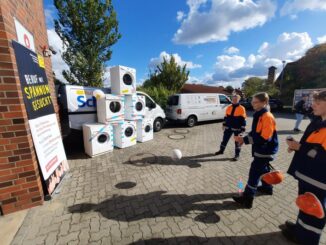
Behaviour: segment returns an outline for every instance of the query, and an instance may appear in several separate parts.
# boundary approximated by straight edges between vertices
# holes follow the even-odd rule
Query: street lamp
[[[283,67],[282,68],[282,73],[280,85],[280,95],[281,97],[282,89],[282,84],[284,80],[284,70],[286,61],[284,59],[282,62]]]

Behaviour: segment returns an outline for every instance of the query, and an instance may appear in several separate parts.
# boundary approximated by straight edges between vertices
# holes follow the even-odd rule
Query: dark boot
[[[237,155],[231,159],[233,160],[231,161],[238,161],[239,160],[239,156]]]
[[[295,233],[295,231],[296,225],[293,223],[289,221],[286,221],[285,226],[285,227],[286,228],[282,229],[282,233],[285,238],[292,242],[296,244],[301,244]]]
[[[241,195],[243,196],[236,196],[232,197],[234,201],[240,204],[246,208],[247,209],[251,209],[252,207],[254,198],[249,196]]]
[[[257,186],[257,191],[264,195],[273,195],[273,189],[264,187],[265,186],[259,186],[258,188]]]
[[[215,155],[220,155],[224,154],[224,151],[222,150],[218,150],[220,151],[215,152]]]

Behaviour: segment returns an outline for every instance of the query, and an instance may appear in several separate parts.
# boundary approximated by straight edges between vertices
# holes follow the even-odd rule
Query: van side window
[[[220,104],[230,104],[231,103],[229,99],[225,96],[221,95],[219,95]]]
[[[169,106],[173,106],[178,105],[179,101],[179,96],[170,96],[168,99],[167,105],[168,104]]]
[[[155,108],[155,106],[152,100],[150,99],[146,96],[145,97],[146,107],[151,108]]]

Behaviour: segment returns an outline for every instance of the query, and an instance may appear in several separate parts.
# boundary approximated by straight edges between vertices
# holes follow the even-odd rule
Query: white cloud
[[[184,12],[180,11],[178,11],[177,14],[177,20],[180,21],[185,17],[185,16]]]
[[[277,71],[281,71],[283,66],[282,61],[284,60],[288,62],[294,61],[303,56],[307,50],[313,45],[310,36],[306,33],[282,33],[278,38],[275,44],[271,44],[266,42],[259,47],[256,54],[250,54],[247,58],[239,55],[223,55],[217,56],[217,61],[215,65],[215,71],[210,78],[212,79],[206,82],[210,84],[220,83],[233,83],[237,85],[241,84],[245,79],[252,76],[267,77],[268,67],[273,66],[277,67]]]
[[[54,29],[50,29],[48,30],[47,30],[49,45],[51,45],[57,53],[56,55],[52,55],[51,58],[52,66],[52,70],[54,71],[56,78],[62,81],[63,82],[67,82],[63,76],[62,73],[63,70],[69,70],[69,68],[62,58],[61,55],[63,51],[63,45],[62,41],[55,31]]]
[[[317,39],[318,44],[325,43],[326,43],[326,35],[319,37]]]
[[[44,8],[45,19],[46,17],[46,22],[48,27],[52,27],[54,24],[54,18],[56,11],[55,7],[53,5],[51,6],[50,6],[45,9]]]
[[[248,0],[243,1],[237,0],[188,0],[187,3],[190,10],[185,19],[181,22],[181,26],[174,35],[173,40],[175,43],[182,44],[199,44],[203,43],[227,40],[231,32],[237,32],[263,25],[270,19],[273,17],[276,10],[276,6],[272,0],[262,0],[258,1]]]
[[[235,54],[239,53],[240,50],[237,48],[233,46],[230,47],[224,50],[225,53],[230,54]]]
[[[289,0],[291,1],[286,1],[286,2],[281,9],[280,12],[282,16],[287,15],[295,14],[299,12],[307,10],[314,11],[326,11],[326,1],[324,0]]]
[[[151,58],[149,66],[150,68],[154,68],[155,69],[157,65],[160,65],[163,61],[164,58],[169,61],[171,57],[172,56],[165,51],[164,51],[160,53],[159,57],[153,58]],[[186,65],[187,69],[190,69],[201,68],[201,65],[199,64],[194,64],[193,62],[189,61],[183,61],[181,57],[177,53],[172,55],[178,65],[182,66]]]

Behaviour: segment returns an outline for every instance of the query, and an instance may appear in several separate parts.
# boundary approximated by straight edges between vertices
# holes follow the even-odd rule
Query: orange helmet
[[[273,185],[281,183],[283,181],[284,177],[283,173],[279,170],[274,170],[272,171],[262,175],[261,178],[261,180],[268,184]]]
[[[322,219],[325,217],[325,213],[324,212],[323,207],[320,201],[314,194],[310,192],[307,192],[303,194],[298,196],[296,200],[296,204],[302,212],[307,213],[305,214],[311,215],[320,219]]]

